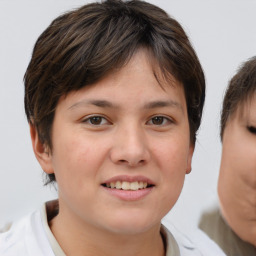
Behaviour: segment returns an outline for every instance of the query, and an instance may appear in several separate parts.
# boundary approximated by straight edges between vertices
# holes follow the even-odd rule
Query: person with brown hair
[[[218,190],[220,205],[220,211],[218,209],[203,215],[200,222],[200,228],[208,234],[223,250],[227,255],[234,256],[238,255],[251,256],[256,255],[256,160],[256,64],[256,57],[253,57],[242,65],[235,76],[231,79],[224,98],[221,117],[221,126],[222,154],[218,184]]]
[[[194,233],[196,237],[188,238],[171,226],[165,227],[160,221],[173,207],[180,195],[186,174],[190,173],[192,157],[196,140],[196,133],[200,125],[205,96],[205,83],[204,74],[198,59],[184,31],[178,22],[156,6],[142,1],[107,0],[100,3],[91,3],[62,15],[54,20],[38,39],[35,45],[30,63],[24,76],[25,90],[25,110],[29,124],[34,153],[43,170],[48,176],[48,183],[56,182],[58,186],[58,200],[45,203],[41,211],[37,211],[12,226],[10,230],[0,236],[0,252],[1,256],[14,255],[77,255],[133,256],[223,255],[220,249],[200,231]]]

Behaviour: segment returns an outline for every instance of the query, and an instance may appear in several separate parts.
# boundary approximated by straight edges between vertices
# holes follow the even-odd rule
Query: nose
[[[150,157],[150,153],[148,148],[146,136],[143,131],[143,127],[142,129],[131,126],[124,129],[120,129],[117,131],[113,147],[112,147],[110,155],[111,160],[116,164],[120,164],[125,165],[132,167],[140,166],[145,164],[149,161]]]

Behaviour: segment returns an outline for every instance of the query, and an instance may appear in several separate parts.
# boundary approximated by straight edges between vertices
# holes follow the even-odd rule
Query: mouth
[[[113,182],[105,183],[101,184],[102,186],[107,188],[120,190],[131,191],[135,191],[142,190],[148,188],[155,186],[154,185],[147,182],[141,181],[135,181],[131,182],[127,181],[117,181]]]

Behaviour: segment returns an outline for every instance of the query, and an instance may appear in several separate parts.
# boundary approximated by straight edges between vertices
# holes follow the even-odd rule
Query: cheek
[[[184,182],[186,172],[187,162],[187,153],[188,151],[184,149],[186,147],[174,147],[172,143],[167,145],[162,145],[162,149],[157,151],[158,163],[160,167],[161,175],[160,174],[161,180],[161,189],[162,193],[160,193],[159,200],[164,206],[164,215],[172,208],[178,199],[180,195]]]
[[[61,140],[60,139],[61,143],[55,143],[55,147],[53,153],[53,166],[56,177],[60,186],[62,182],[70,184],[68,185],[72,187],[72,183],[78,184],[82,182],[84,176],[89,176],[92,174],[91,170],[93,170],[93,164],[97,163],[94,158],[96,154],[94,148],[90,147],[90,145],[82,142],[79,138],[73,139],[66,138]]]
[[[189,153],[189,148],[188,144],[181,141],[175,141],[174,140],[159,144],[158,147],[154,148],[153,156],[156,160],[158,166],[162,173],[162,178],[165,179],[165,182],[169,189],[172,187],[179,187],[183,185],[184,180],[188,161]]]
[[[189,143],[178,139],[176,140],[171,140],[158,145],[158,147],[154,149],[154,154],[158,156],[159,161],[168,166],[173,167],[175,166],[180,169],[185,168],[189,155]]]
[[[240,151],[240,156],[238,156],[234,164],[237,164],[237,169],[238,174],[243,181],[251,187],[255,187],[253,188],[256,189],[256,146],[255,142],[253,143],[248,141],[240,144],[244,144],[245,145],[241,145]]]
[[[256,184],[256,153],[255,146],[250,139],[243,137],[244,138],[233,140],[238,143],[230,143],[223,146],[221,170],[220,172],[218,188],[222,206],[222,210],[226,219],[234,225],[238,226],[239,225],[234,223],[241,221],[249,216],[255,211],[255,207],[252,211],[252,204],[256,202],[255,198]]]
[[[256,153],[255,148],[250,148],[252,147],[245,142],[235,146],[229,151],[231,152],[226,152],[223,157],[225,160],[225,167],[224,171],[231,177],[228,179],[235,180],[232,182],[236,183],[236,180],[242,179],[245,182],[252,185],[256,185]]]

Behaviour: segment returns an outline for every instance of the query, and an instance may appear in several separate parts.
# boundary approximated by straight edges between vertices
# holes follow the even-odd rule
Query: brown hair
[[[251,99],[256,91],[256,55],[250,59],[242,64],[236,73],[230,81],[225,93],[225,97],[224,97],[221,115],[221,123],[220,136],[222,140],[226,124],[233,114],[237,111],[238,107],[243,106],[244,103]]]
[[[197,131],[200,125],[205,96],[205,81],[203,71],[196,54],[180,24],[174,19],[170,17],[160,8],[146,2],[137,0],[126,1],[116,0],[108,0],[101,3],[88,4],[60,16],[54,20],[38,39],[35,45],[30,63],[24,76],[25,90],[25,109],[28,121],[36,127],[41,141],[51,149],[51,130],[55,109],[61,96],[66,95],[71,91],[80,89],[88,84],[92,84],[103,78],[106,74],[115,68],[120,68],[128,62],[137,49],[143,47],[149,49],[164,75],[172,74],[184,86],[190,130],[191,143],[195,143]],[[55,180],[53,175],[49,180]]]

